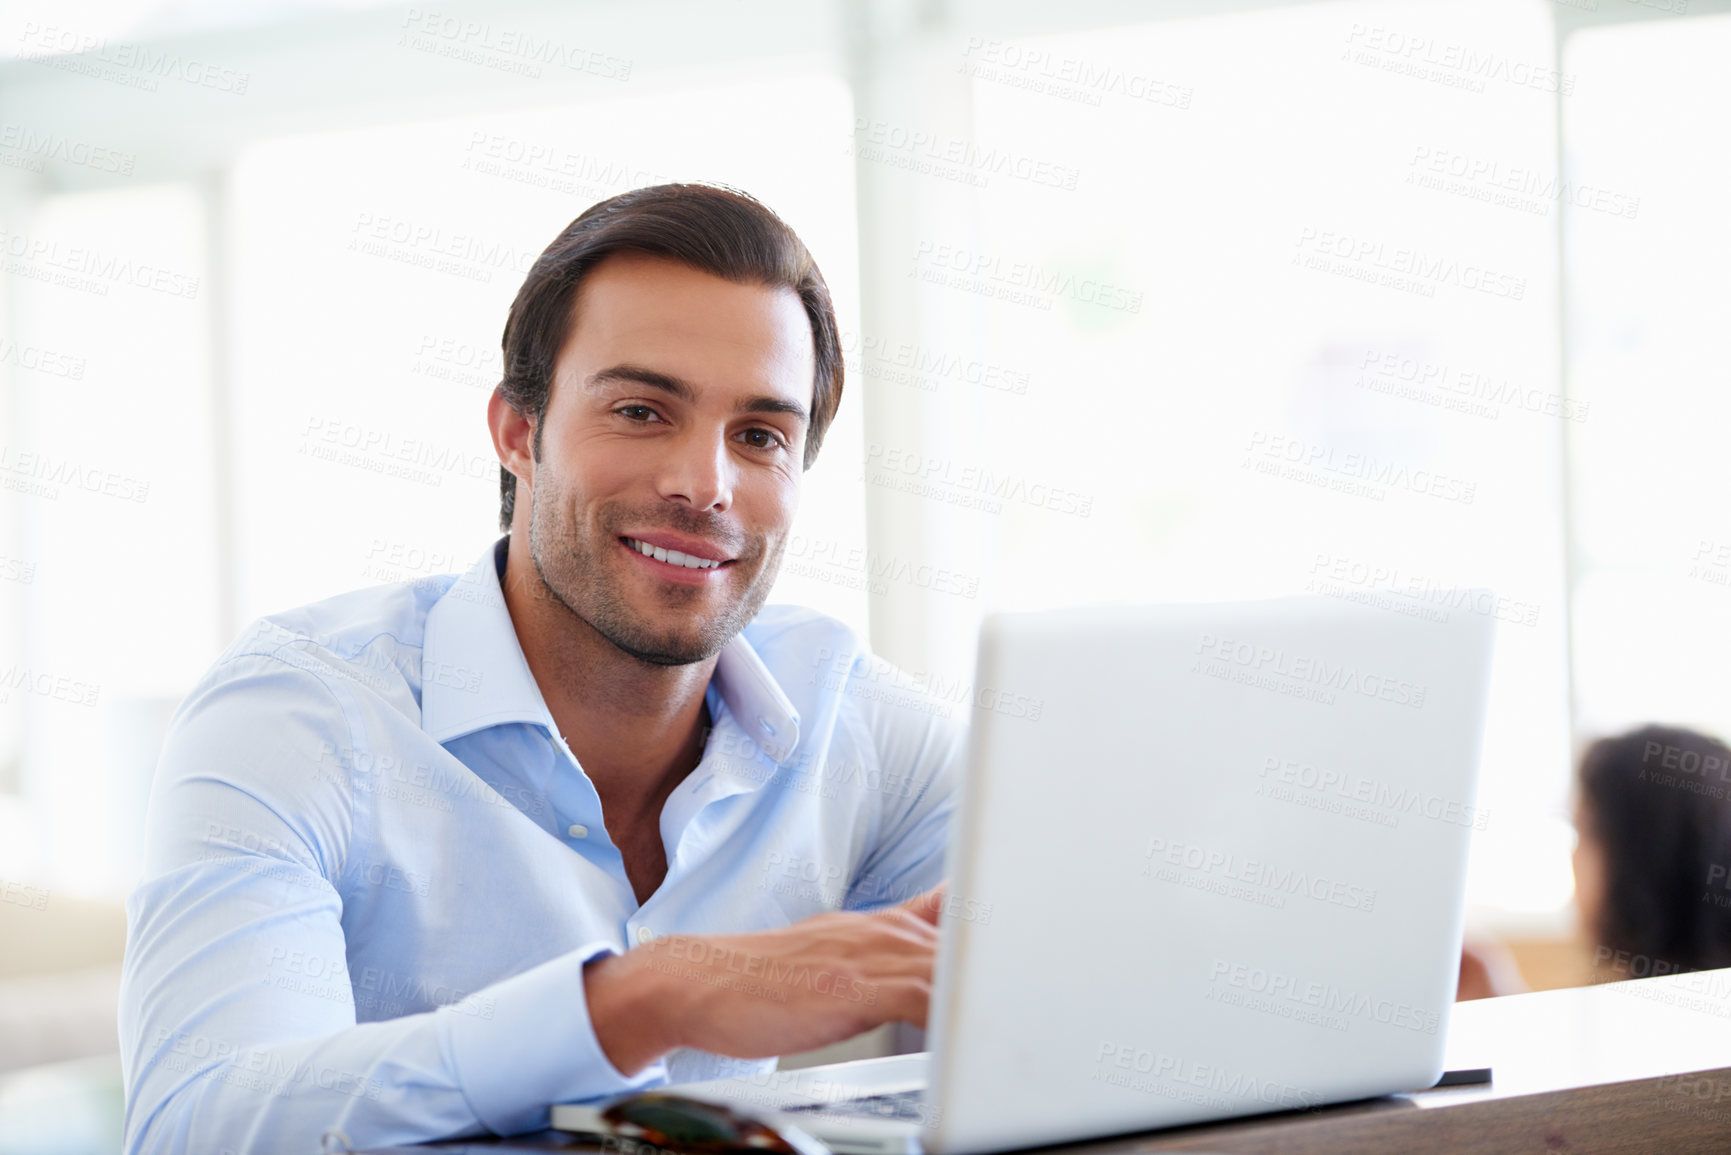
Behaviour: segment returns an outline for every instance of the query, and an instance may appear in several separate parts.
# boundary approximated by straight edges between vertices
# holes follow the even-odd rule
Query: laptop
[[[1456,985],[1469,835],[1489,822],[1474,800],[1493,636],[1492,597],[1476,589],[1420,603],[1385,597],[1371,605],[1324,596],[1210,605],[1096,607],[987,616],[980,633],[967,771],[948,852],[949,899],[942,920],[926,1052],[688,1085],[676,1089],[795,1123],[839,1152],[971,1155],[1417,1091],[1437,1083]],[[551,1112],[555,1128],[592,1130],[594,1109],[562,1104]]]

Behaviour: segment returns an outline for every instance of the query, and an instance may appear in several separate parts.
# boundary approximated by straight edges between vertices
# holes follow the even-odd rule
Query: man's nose
[[[660,486],[662,496],[676,500],[685,500],[696,511],[724,511],[730,506],[736,467],[728,451],[725,431],[690,430],[685,436],[675,439],[663,464]]]

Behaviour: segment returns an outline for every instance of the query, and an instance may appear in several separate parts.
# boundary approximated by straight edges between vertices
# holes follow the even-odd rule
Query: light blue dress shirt
[[[148,809],[145,878],[127,903],[129,929],[119,1020],[126,1103],[126,1152],[317,1151],[328,1127],[362,1147],[546,1126],[548,1105],[662,1083],[760,1071],[774,1064],[682,1050],[628,1079],[600,1051],[586,1012],[583,963],[671,933],[733,933],[776,928],[827,910],[882,907],[938,883],[964,737],[963,709],[950,707],[868,650],[845,624],[806,608],[769,605],[722,651],[706,696],[713,725],[700,763],[668,799],[659,821],[669,870],[662,885],[639,907],[590,781],[560,736],[525,659],[500,591],[508,536],[464,574],[361,590],[257,621],[229,648],[182,702],[164,743]]]

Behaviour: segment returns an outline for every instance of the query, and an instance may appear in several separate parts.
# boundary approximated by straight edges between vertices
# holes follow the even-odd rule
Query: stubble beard
[[[572,524],[562,492],[541,500],[548,477],[544,470],[530,496],[529,552],[536,574],[549,596],[623,652],[644,663],[659,666],[678,666],[702,662],[714,656],[755,617],[766,601],[785,546],[785,535],[776,543],[773,555],[765,557],[738,603],[708,622],[694,613],[679,624],[660,628],[634,607],[598,550],[617,549],[620,532],[611,532],[613,519],[603,515],[603,533],[588,537]],[[702,596],[699,587],[671,587],[675,596],[694,603]],[[672,529],[693,536],[710,536],[702,525],[680,524],[677,518]],[[743,552],[733,568],[745,569],[754,559]]]

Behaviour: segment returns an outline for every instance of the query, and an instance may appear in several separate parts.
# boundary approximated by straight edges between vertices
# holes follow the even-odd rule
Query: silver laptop
[[[796,1123],[840,1152],[985,1153],[1425,1089],[1437,1082],[1457,976],[1469,834],[1489,820],[1474,800],[1493,631],[1483,590],[1456,597],[1369,605],[1322,597],[1217,605],[1094,608],[988,616],[981,629],[967,777],[947,860],[952,898],[943,919],[926,1053],[681,1086],[680,1093],[727,1101]],[[553,1108],[553,1126],[586,1131],[595,1112],[570,1104]]]

